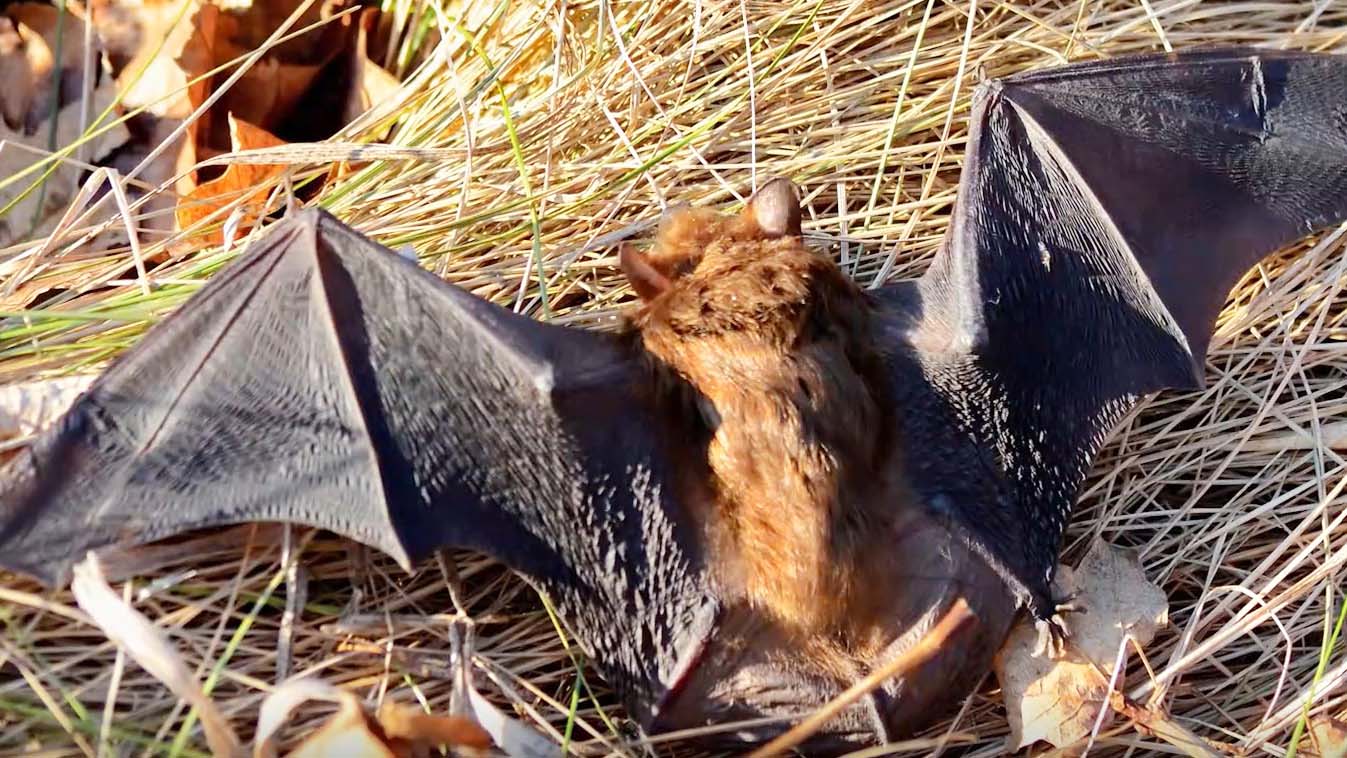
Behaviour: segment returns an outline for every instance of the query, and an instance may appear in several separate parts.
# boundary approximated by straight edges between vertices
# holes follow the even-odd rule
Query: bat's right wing
[[[18,481],[0,496],[0,565],[56,584],[90,548],[143,543],[201,527],[252,521],[281,521],[325,528],[384,550],[406,567],[444,546],[469,548],[496,557],[544,586],[605,673],[635,703],[653,701],[669,680],[706,598],[697,538],[678,489],[678,444],[690,441],[679,420],[654,398],[651,368],[620,337],[537,323],[450,286],[317,210],[283,221],[112,366],[21,462]]]
[[[908,345],[907,378],[896,383],[924,413],[909,415],[910,423],[931,425],[907,434],[946,453],[912,456],[914,483],[932,506],[961,528],[1041,621],[1054,613],[1049,587],[1064,527],[1093,456],[1135,399],[1163,388],[1198,386],[1213,323],[1233,284],[1260,258],[1314,230],[1347,217],[1347,57],[1243,48],[1141,56],[1032,72],[984,84],[975,96],[968,150],[954,218],[943,249],[920,284],[880,291],[899,343]]]

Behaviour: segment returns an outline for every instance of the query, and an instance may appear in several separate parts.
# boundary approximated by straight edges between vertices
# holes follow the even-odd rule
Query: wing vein
[[[1180,343],[1186,355],[1193,361],[1192,351],[1186,336],[1168,308],[1158,295],[1148,274],[1140,264],[1137,255],[1117,225],[1108,209],[1098,198],[1068,156],[1059,147],[1051,136],[1027,110],[1014,103],[1013,99],[1005,98],[1012,105],[1030,137],[1034,150],[1047,152],[1051,159],[1064,173],[1080,196],[1088,202],[1118,253],[1116,257],[1144,287],[1136,290],[1144,294],[1153,313],[1161,316],[1165,322],[1162,326]]]
[[[170,400],[151,431],[136,451],[128,466],[141,458],[156,445],[168,420],[173,417],[184,396],[224,340],[230,333],[244,311],[254,299],[262,285],[279,264],[283,254],[275,256],[264,271],[232,310],[223,326],[186,377],[176,388]],[[259,264],[266,255],[278,249],[284,250],[286,244],[282,243],[265,251],[255,260],[239,266],[231,273],[237,278],[253,265]],[[110,493],[93,513],[94,518],[100,517],[115,500]],[[96,388],[90,397],[96,396]]]
[[[343,387],[354,402],[359,427],[381,498],[381,507],[387,517],[390,509],[389,489],[381,456],[369,427],[369,410],[360,390],[359,382],[352,369],[352,357],[342,337],[330,295],[328,278],[325,274],[325,267],[330,264],[320,243],[320,227],[317,222],[308,227],[313,236],[309,249],[313,257],[313,270],[315,275],[310,282],[310,288],[321,301],[324,330],[339,357]],[[395,541],[381,540],[380,548],[392,553],[395,548],[397,553],[392,556],[406,569],[410,569],[410,560],[402,543],[401,535],[395,535]],[[389,524],[394,521],[389,516]]]

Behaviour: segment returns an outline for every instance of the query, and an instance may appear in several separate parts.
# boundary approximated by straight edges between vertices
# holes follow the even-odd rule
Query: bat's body
[[[796,227],[778,235],[764,229],[759,217],[794,208],[793,188],[776,181],[760,192],[743,215],[728,218],[705,210],[681,209],[667,213],[654,248],[643,262],[632,250],[624,250],[624,265],[646,302],[630,324],[647,356],[683,381],[662,384],[672,390],[663,403],[699,415],[706,437],[688,443],[701,449],[710,485],[698,515],[709,578],[718,599],[716,628],[690,654],[696,665],[658,705],[658,728],[671,729],[771,714],[797,714],[823,704],[875,665],[911,645],[961,596],[987,621],[902,685],[876,693],[838,720],[838,732],[890,734],[890,725],[964,691],[988,666],[1017,609],[1014,596],[990,568],[937,520],[930,518],[907,481],[895,394],[886,363],[903,358],[879,351],[886,313],[828,260],[804,247]],[[679,398],[691,386],[696,397]]]
[[[816,747],[914,731],[979,680],[1021,608],[1048,629],[1058,607],[1049,585],[1071,506],[1095,452],[1137,397],[1167,387],[1196,386],[1213,321],[1232,283],[1264,254],[1347,213],[1347,66],[1340,57],[1240,50],[1080,65],[988,83],[978,91],[957,212],[945,247],[924,278],[865,293],[801,240],[798,202],[788,182],[769,183],[737,217],[686,208],[668,213],[649,254],[623,249],[622,266],[643,302],[619,336],[537,324],[444,284],[317,211],[284,222],[108,371],[57,427],[34,445],[0,507],[0,564],[56,583],[87,548],[148,541],[196,527],[252,520],[281,520],[328,528],[383,549],[407,566],[445,545],[477,549],[501,559],[543,588],[646,728],[661,730],[757,716],[803,714],[914,643],[960,597],[978,616],[933,659],[835,718]],[[728,732],[722,740],[760,740],[783,728],[776,724]]]

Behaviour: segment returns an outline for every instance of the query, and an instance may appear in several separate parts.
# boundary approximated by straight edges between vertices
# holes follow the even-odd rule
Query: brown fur
[[[886,430],[894,426],[886,416],[881,365],[868,344],[869,303],[830,260],[809,251],[798,237],[767,238],[757,226],[751,208],[734,218],[699,209],[676,210],[665,220],[647,262],[670,281],[666,289],[648,298],[633,320],[646,350],[693,385],[715,410],[705,415],[717,422],[707,452],[715,492],[711,541],[724,584],[741,592],[745,600],[795,631],[860,633],[874,603],[865,601],[867,585],[883,585],[869,538],[893,491],[896,474]]]

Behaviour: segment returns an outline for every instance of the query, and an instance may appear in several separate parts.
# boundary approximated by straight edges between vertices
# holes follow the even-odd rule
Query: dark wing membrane
[[[1347,61],[1343,57],[1249,49],[1138,57],[1066,67],[989,83],[979,88],[956,214],[944,249],[918,287],[881,294],[905,334],[936,403],[974,448],[989,451],[1002,494],[990,502],[960,503],[952,512],[1028,591],[1041,614],[1064,525],[1091,460],[1111,429],[1137,397],[1165,387],[1196,387],[1214,321],[1236,279],[1274,249],[1347,215]],[[1017,520],[1028,525],[1011,539],[995,531],[999,524]]]
[[[89,549],[113,543],[141,543],[200,527],[259,520],[291,522],[326,528],[384,550],[406,567],[443,546],[472,548],[500,559],[544,585],[615,682],[644,699],[672,674],[677,631],[688,627],[703,598],[696,541],[677,501],[663,439],[667,424],[654,407],[643,365],[615,337],[536,323],[452,287],[318,211],[279,223],[266,237],[113,365],[32,450],[16,484],[0,498],[0,565],[55,582]]]

